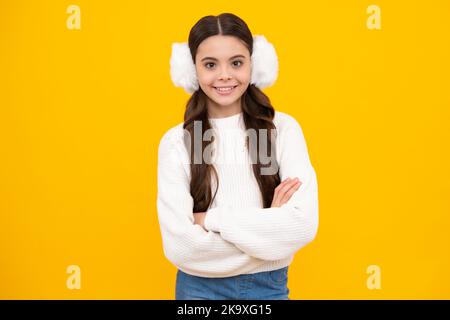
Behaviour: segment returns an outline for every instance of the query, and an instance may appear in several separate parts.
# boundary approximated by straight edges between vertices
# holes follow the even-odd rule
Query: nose
[[[227,68],[228,67],[224,67],[223,69],[222,67],[220,74],[219,79],[224,80],[228,80],[232,78],[232,77]]]

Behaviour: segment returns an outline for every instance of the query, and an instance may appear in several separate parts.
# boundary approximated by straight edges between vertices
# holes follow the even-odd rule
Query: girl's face
[[[195,63],[198,80],[201,88],[209,98],[214,106],[231,107],[240,107],[240,99],[242,95],[246,90],[251,80],[251,65],[250,54],[247,48],[242,41],[233,36],[216,35],[207,38],[199,45],[196,55]],[[231,91],[220,91],[216,88],[226,89],[232,87]]]

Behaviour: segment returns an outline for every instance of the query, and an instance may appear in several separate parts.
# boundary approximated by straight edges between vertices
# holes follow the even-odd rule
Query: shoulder
[[[291,115],[287,113],[279,111],[276,110],[275,113],[274,117],[273,122],[277,130],[280,134],[284,132],[287,132],[292,130],[297,132],[298,133],[302,134],[302,129],[300,123]]]
[[[180,123],[168,129],[163,135],[160,140],[158,148],[159,152],[160,157],[161,155],[169,152],[174,149],[178,148],[183,141],[183,135],[184,131],[183,126],[183,122]]]
[[[188,153],[184,144],[184,127],[183,129],[184,121],[168,129],[162,136],[159,143],[158,152],[158,171],[161,175],[166,177],[168,176],[185,177],[190,178],[190,158]]]
[[[183,122],[180,123],[168,129],[162,136],[160,140],[159,146],[162,147],[181,141],[183,137],[183,133],[184,131],[183,126]]]
[[[286,113],[277,111],[273,120],[277,131],[277,152],[277,159],[282,167],[289,163],[287,166],[295,167],[302,164],[306,166],[311,166],[307,144],[299,121],[291,115]],[[283,170],[287,170],[284,167]]]

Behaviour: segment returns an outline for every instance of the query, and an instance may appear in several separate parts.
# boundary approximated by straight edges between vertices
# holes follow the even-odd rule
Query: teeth
[[[220,88],[216,87],[217,90],[223,92],[231,91],[234,87],[228,87]]]

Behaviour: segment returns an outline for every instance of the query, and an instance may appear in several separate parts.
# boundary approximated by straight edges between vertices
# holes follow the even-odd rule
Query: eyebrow
[[[219,60],[213,57],[203,57],[205,58],[201,59],[201,61],[208,60],[212,60],[217,61]],[[230,58],[229,60],[231,60],[235,58],[240,57],[245,58],[245,56],[238,54],[240,55],[236,55]]]

